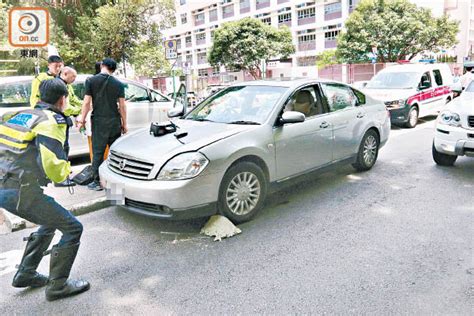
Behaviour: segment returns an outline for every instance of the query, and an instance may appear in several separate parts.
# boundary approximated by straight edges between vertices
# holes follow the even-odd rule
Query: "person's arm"
[[[78,128],[85,126],[85,121],[89,112],[90,110],[91,112],[92,96],[92,91],[89,79],[87,79],[85,83],[85,93],[82,105],[82,108],[81,113],[77,120],[76,120]]]
[[[82,103],[79,99],[75,94],[73,87],[71,84],[67,84],[68,90],[68,106],[64,112],[65,116],[76,116],[80,114],[81,113]]]
[[[39,100],[39,86],[41,82],[41,80],[37,77],[35,77],[32,82],[31,89],[30,101],[30,105],[33,109],[34,108]]]
[[[127,121],[127,115],[125,99],[123,98],[119,98],[119,112],[121,117],[122,127],[122,133],[124,134],[128,132]]]
[[[68,177],[71,171],[71,167],[63,147],[64,145],[66,130],[66,126],[65,122],[61,122],[61,125],[54,121],[53,123],[51,117],[50,120],[38,124],[32,131],[36,133],[35,143],[38,149],[39,155],[37,161],[39,166],[43,171],[44,175],[49,179],[56,183],[64,182]]]

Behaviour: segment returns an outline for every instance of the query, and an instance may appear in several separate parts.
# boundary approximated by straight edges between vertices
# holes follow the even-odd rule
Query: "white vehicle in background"
[[[452,166],[455,162],[458,156],[469,156],[474,157],[474,81],[471,81],[460,97],[451,102],[443,112],[438,116],[432,150],[433,159],[438,165],[447,166]]]
[[[382,70],[370,80],[366,86],[362,91],[374,98],[383,101],[390,112],[392,125],[403,125],[409,128],[417,126],[418,118],[429,115],[435,115],[446,106],[445,105],[453,99],[453,94],[451,90],[453,83],[453,77],[447,64],[423,64],[405,64],[388,67]]]

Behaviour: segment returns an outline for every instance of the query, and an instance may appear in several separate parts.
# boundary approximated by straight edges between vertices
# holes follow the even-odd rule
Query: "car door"
[[[332,126],[327,122],[328,112],[323,103],[319,88],[316,84],[301,88],[294,92],[285,103],[284,109],[281,111],[294,110],[292,107],[299,92],[304,91],[311,94],[314,100],[312,104],[312,111],[305,120],[305,122],[281,125],[278,122],[274,128],[273,133],[276,154],[277,178],[282,179],[293,176],[329,163],[332,161]]]
[[[434,106],[435,110],[439,110],[446,105],[446,88],[443,81],[443,77],[440,70],[438,69],[433,69],[432,74],[433,72],[434,83],[435,87],[434,85],[433,99],[435,103]]]
[[[332,125],[334,142],[333,147],[333,159],[336,161],[350,157],[358,151],[359,142],[362,137],[360,133],[364,131],[361,127],[362,121],[366,114],[363,108],[358,105],[358,100],[351,88],[343,84],[337,83],[322,83],[321,85],[330,113],[327,118],[328,122]]]
[[[150,123],[154,120],[158,121],[159,115],[159,110],[154,107],[151,101],[149,92],[147,88],[130,82],[124,82],[125,88],[125,98],[127,106],[127,120],[128,126],[130,131],[140,128],[144,127],[148,127]]]
[[[436,106],[436,100],[432,97],[434,97],[434,93],[433,82],[432,77],[429,71],[423,74],[421,78],[420,82],[418,86],[419,91],[419,95],[420,111],[419,116],[425,116],[433,112],[433,111]]]

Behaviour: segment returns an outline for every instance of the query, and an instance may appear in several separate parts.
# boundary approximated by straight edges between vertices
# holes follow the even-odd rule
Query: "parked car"
[[[368,170],[376,163],[379,149],[387,142],[390,130],[390,120],[385,105],[342,83],[327,81],[305,80],[288,81],[262,81],[239,83],[220,91],[203,102],[186,114],[165,129],[162,136],[155,137],[146,129],[132,133],[118,140],[111,148],[111,154],[108,159],[100,168],[101,181],[108,191],[109,199],[133,212],[154,217],[177,219],[208,216],[219,212],[237,223],[249,220],[262,208],[269,185],[282,182],[294,177],[338,163],[352,163],[357,170]],[[172,110],[168,115],[173,117],[181,115],[183,111]]]
[[[474,108],[473,104],[474,96],[474,81],[471,82],[460,96],[451,102],[443,112],[438,116],[432,150],[433,159],[438,164],[444,166],[452,166],[456,161],[458,156],[469,156],[474,157]]]
[[[145,86],[138,82],[126,79],[119,78],[125,85],[125,97],[127,101],[127,115],[129,131],[135,130],[139,128],[149,126],[151,121],[160,121],[167,120],[167,111],[173,107],[173,101],[169,98],[152,89]],[[0,77],[0,115],[10,111],[18,111],[29,107],[29,100],[31,92],[31,83],[34,76],[15,76],[11,77]],[[88,153],[89,149],[87,139],[78,132],[77,128],[72,127],[70,137],[70,156],[80,156]],[[79,75],[73,85],[77,96],[81,99],[83,99],[85,89],[84,84],[89,75]]]
[[[419,117],[438,114],[453,97],[451,89],[453,82],[453,77],[449,68],[446,64],[405,64],[388,67],[382,70],[370,80],[366,86],[362,91],[376,99],[382,100],[390,111],[392,124],[403,125],[409,128],[416,127]]]

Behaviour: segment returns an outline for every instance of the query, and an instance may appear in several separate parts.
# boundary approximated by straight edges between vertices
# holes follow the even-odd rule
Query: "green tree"
[[[287,27],[277,29],[267,25],[257,19],[249,18],[245,18],[238,21],[225,23],[215,31],[212,48],[209,54],[209,61],[212,66],[217,66],[224,65],[227,69],[245,70],[249,72],[256,80],[262,72],[261,65],[261,61],[279,57],[286,58],[295,51],[292,41],[291,33]]]
[[[438,18],[432,15],[431,10],[424,8],[420,8],[406,0],[363,0],[345,22],[346,30],[339,35],[337,50],[343,60],[350,63],[365,62],[369,60],[368,53],[372,52],[372,47],[377,46],[377,60],[383,62],[393,62],[399,60],[414,58],[417,54],[427,51],[436,52],[443,48],[449,48],[456,44],[456,35],[459,30],[459,22],[451,20],[445,15]]]
[[[316,65],[318,69],[322,69],[328,66],[340,63],[340,58],[336,49],[331,49],[329,50],[325,50],[322,52],[316,55]]]

